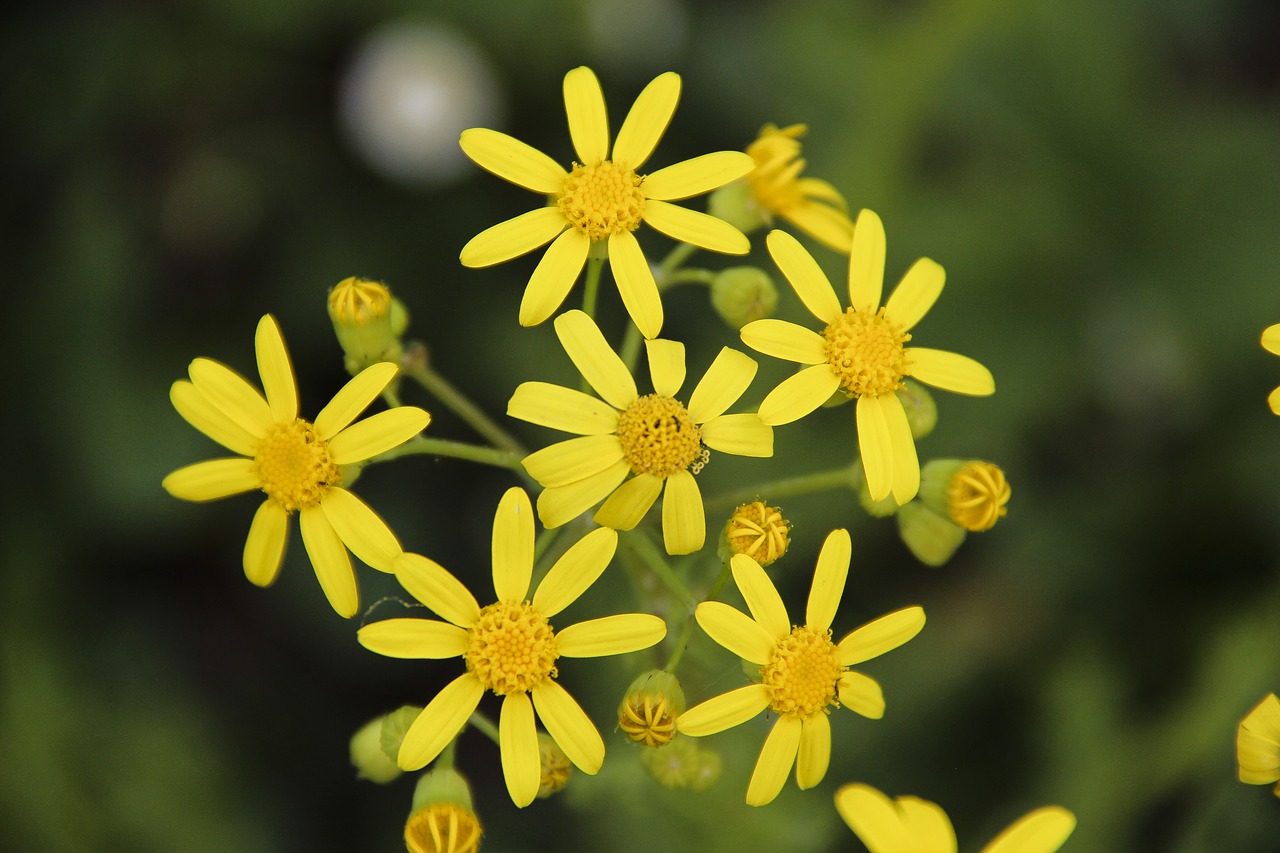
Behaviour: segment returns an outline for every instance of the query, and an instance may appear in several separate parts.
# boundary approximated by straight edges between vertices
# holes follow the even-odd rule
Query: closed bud
[[[892,492],[879,501],[874,500],[871,496],[862,467],[859,462],[856,466],[856,475],[857,479],[856,490],[859,502],[864,511],[873,517],[880,518],[892,516],[899,511],[900,507]]]
[[[711,193],[708,199],[708,212],[713,216],[726,222],[736,228],[744,234],[748,234],[763,227],[771,221],[769,214],[762,208],[757,200],[750,183],[745,179],[740,179],[720,187]]]
[[[920,384],[908,379],[894,392],[904,409],[913,438],[919,440],[930,434],[936,425],[938,419],[937,406],[930,392]]]
[[[371,720],[359,729],[352,737],[349,744],[350,761],[356,769],[358,778],[381,784],[385,784],[397,778],[402,772],[393,757],[388,756],[382,747],[381,740],[384,717],[379,717]]]
[[[686,708],[682,687],[674,675],[662,670],[651,670],[636,678],[632,683],[618,709],[618,726],[629,740],[635,743],[654,748],[660,748],[669,744],[676,735],[676,719]]]
[[[412,811],[406,823],[404,836],[407,850],[411,853],[474,853],[478,850],[482,833],[480,822],[474,812],[469,786],[463,776],[451,767],[433,769],[423,774],[415,788]]]
[[[1003,470],[993,463],[976,460],[940,459],[931,461],[922,467],[919,498],[935,512],[947,518],[968,531],[980,532],[990,529],[1006,513],[1011,491]]]
[[[685,737],[674,739],[667,748],[660,750],[645,750],[641,755],[641,763],[652,778],[665,788],[673,789],[706,790],[719,780],[722,770],[722,760],[717,752],[702,745],[692,738]]]
[[[767,506],[762,500],[758,500],[738,506],[730,518],[724,530],[724,544],[727,555],[721,555],[726,562],[735,554],[744,554],[751,557],[762,567],[767,567],[784,555],[788,547],[791,524],[782,515],[780,508]]]
[[[913,500],[898,508],[896,515],[900,536],[911,552],[924,564],[936,567],[944,565],[953,555],[965,538],[967,532],[948,518],[935,512],[920,500]]]
[[[773,316],[778,300],[778,291],[771,277],[761,269],[750,266],[729,267],[715,275],[710,288],[710,297],[713,308],[729,327],[736,330],[751,322]]]
[[[538,732],[540,771],[538,798],[546,798],[558,792],[566,786],[573,772],[573,767],[565,753],[552,737],[544,732]]]
[[[347,370],[354,375],[370,365],[384,361],[399,362],[402,354],[400,338],[408,324],[408,315],[402,303],[392,297],[389,289],[384,284],[368,279],[349,276],[329,291],[328,312],[338,340],[344,351]]]

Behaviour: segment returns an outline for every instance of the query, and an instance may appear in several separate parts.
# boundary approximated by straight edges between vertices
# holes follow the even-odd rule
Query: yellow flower
[[[803,790],[817,785],[825,775],[830,757],[831,730],[828,715],[831,707],[842,704],[871,719],[882,718],[885,705],[881,689],[875,680],[848,668],[904,644],[918,633],[926,621],[922,608],[914,606],[887,614],[851,632],[838,643],[832,643],[830,626],[843,593],[851,554],[849,532],[840,528],[828,535],[818,558],[803,625],[795,628],[775,587],[757,561],[739,553],[730,560],[733,577],[751,612],[750,617],[719,601],[704,601],[695,611],[696,620],[711,638],[749,663],[761,665],[761,681],[708,700],[682,714],[676,723],[680,733],[696,737],[713,734],[750,720],[767,709],[778,717],[764,744],[745,797],[749,805],[766,805],[777,796],[795,762],[797,783]]]
[[[1250,784],[1269,784],[1280,779],[1280,701],[1275,694],[1268,694],[1239,724],[1237,736],[1237,750],[1238,772],[1240,781]],[[1280,783],[1273,791],[1280,798]]]
[[[545,488],[538,500],[539,517],[547,527],[559,527],[608,496],[593,517],[597,523],[622,531],[636,527],[662,492],[664,540],[668,554],[686,554],[702,548],[705,538],[705,513],[694,475],[707,460],[710,449],[738,455],[765,457],[772,456],[772,430],[753,413],[723,414],[748,388],[758,366],[749,356],[724,347],[685,403],[675,397],[685,380],[685,355],[682,343],[659,339],[646,341],[650,376],[656,393],[640,397],[633,376],[588,315],[575,309],[556,317],[555,330],[570,359],[603,401],[583,392],[542,382],[523,382],[507,404],[509,416],[581,436],[539,450],[522,460],[526,471]]]
[[[427,704],[404,736],[397,760],[403,770],[416,770],[428,764],[453,740],[474,711],[486,689],[503,698],[499,724],[501,761],[509,795],[520,808],[532,803],[539,791],[542,768],[534,712],[574,765],[587,774],[595,774],[602,765],[605,748],[597,729],[572,697],[556,682],[558,659],[620,654],[650,647],[665,637],[665,622],[649,614],[622,614],[581,622],[556,631],[549,621],[583,594],[606,568],[616,550],[617,532],[598,527],[576,543],[553,565],[529,600],[534,557],[534,522],[530,498],[518,487],[507,491],[496,510],[492,539],[492,575],[497,601],[483,608],[461,582],[435,562],[414,553],[404,553],[393,562],[397,577],[408,592],[447,621],[397,617],[361,627],[357,640],[369,650],[391,657],[411,659],[463,658],[467,671],[447,685]]]
[[[610,149],[610,132],[600,83],[590,68],[580,67],[565,74],[564,97],[571,138],[578,159],[568,172],[545,154],[505,134],[477,127],[463,132],[460,142],[465,153],[481,167],[510,182],[550,197],[551,203],[483,231],[464,246],[459,257],[465,267],[487,267],[551,244],[529,280],[520,308],[521,325],[541,324],[559,307],[583,268],[594,244],[603,244],[625,308],[646,339],[657,336],[663,324],[662,305],[652,271],[633,233],[643,222],[674,239],[719,252],[745,255],[750,248],[748,239],[735,228],[711,216],[669,203],[705,193],[746,174],[755,164],[744,152],[721,151],[696,157],[645,175],[639,171],[655,148],[675,110],[681,87],[680,76],[669,71],[655,78],[637,98]]]
[[[849,218],[845,201],[841,194],[828,182],[800,175],[807,164],[801,157],[801,144],[798,139],[808,130],[804,124],[796,124],[780,129],[771,122],[762,128],[757,139],[745,149],[755,162],[755,167],[747,178],[756,202],[766,213],[779,216],[829,247],[841,252],[849,252],[852,241],[853,224]]]
[[[957,843],[953,828],[944,811],[934,803],[908,796],[891,800],[878,790],[862,784],[850,784],[839,789],[835,796],[836,807],[842,817],[871,853],[956,853]],[[1051,853],[1058,850],[1074,830],[1077,821],[1071,812],[1058,806],[1046,806],[1030,812],[1011,825],[982,849],[981,853]]]
[[[266,397],[230,368],[208,358],[195,358],[189,369],[190,381],[176,381],[169,394],[175,408],[193,427],[240,456],[200,462],[170,473],[161,485],[175,497],[193,501],[208,501],[258,489],[268,495],[253,517],[242,562],[248,580],[262,587],[273,583],[280,568],[286,543],[288,517],[297,511],[303,542],[323,591],[336,612],[348,618],[358,609],[358,591],[347,549],[375,569],[391,572],[391,562],[402,550],[394,534],[372,510],[342,485],[344,466],[365,461],[407,441],[428,425],[430,414],[416,407],[396,407],[351,424],[395,376],[399,368],[390,362],[372,365],[350,380],[312,422],[298,418],[298,395],[289,357],[276,320],[268,314],[259,321],[255,339],[257,363]]]
[[[1261,345],[1270,353],[1280,355],[1280,324],[1275,324],[1264,330],[1261,337]],[[1280,387],[1276,387],[1268,397],[1268,403],[1273,413],[1280,414]]]
[[[769,425],[786,424],[809,414],[838,391],[857,399],[856,416],[860,455],[872,500],[879,501],[892,493],[899,506],[912,498],[919,489],[919,465],[909,421],[897,392],[906,376],[952,392],[981,396],[994,393],[994,381],[988,369],[972,359],[948,351],[904,346],[912,337],[909,332],[940,296],[945,276],[942,267],[925,257],[916,261],[881,308],[886,238],[878,215],[863,209],[856,223],[848,275],[849,307],[842,309],[834,288],[813,258],[792,236],[775,230],[766,237],[770,253],[808,310],[826,325],[819,333],[783,320],[763,319],[744,326],[740,335],[747,345],[766,354],[807,365],[768,394],[759,407],[760,418]]]

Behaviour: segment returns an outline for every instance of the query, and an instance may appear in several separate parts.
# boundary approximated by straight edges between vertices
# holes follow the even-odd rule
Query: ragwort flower
[[[685,403],[675,397],[685,381],[685,352],[681,343],[660,339],[646,340],[650,375],[656,393],[641,396],[625,363],[609,346],[593,320],[582,311],[571,310],[555,318],[555,331],[571,360],[600,398],[549,383],[525,382],[517,388],[507,406],[509,416],[581,436],[541,449],[522,460],[526,471],[545,488],[538,498],[538,514],[546,527],[559,527],[607,497],[593,517],[597,523],[619,530],[634,529],[662,493],[663,538],[668,554],[688,554],[701,548],[705,540],[705,511],[694,475],[705,463],[711,450],[753,457],[772,456],[772,430],[753,413],[724,414],[748,388],[758,366],[748,355],[724,347]]]
[[[448,684],[427,704],[404,736],[397,759],[402,770],[416,770],[428,764],[450,743],[466,723],[487,689],[503,698],[499,723],[501,761],[509,795],[520,808],[532,803],[539,791],[542,768],[534,713],[574,765],[587,774],[597,773],[606,752],[599,732],[574,699],[557,682],[557,659],[621,654],[650,647],[665,637],[665,623],[658,616],[636,613],[607,616],[555,630],[549,622],[591,586],[608,565],[616,549],[617,533],[605,527],[592,531],[564,552],[528,599],[534,560],[534,526],[532,505],[522,488],[508,489],[496,510],[492,539],[492,573],[497,602],[482,608],[462,583],[440,565],[420,555],[405,552],[393,562],[397,578],[409,593],[447,621],[399,617],[366,625],[358,633],[358,641],[368,649],[390,657],[413,659],[463,658],[467,671]]]
[[[1280,701],[1275,694],[1269,694],[1239,723],[1237,735],[1237,751],[1238,773],[1240,781],[1250,784],[1269,784],[1280,779]],[[1280,784],[1277,784],[1273,792],[1280,798]]]
[[[867,718],[882,718],[886,703],[876,680],[848,668],[903,645],[917,634],[926,622],[923,609],[915,605],[887,614],[851,632],[836,644],[832,641],[830,627],[844,589],[851,555],[851,541],[847,530],[837,529],[828,536],[819,555],[802,627],[793,625],[773,582],[755,560],[739,553],[730,560],[733,577],[751,612],[750,618],[725,602],[703,601],[694,613],[699,624],[713,640],[750,663],[760,665],[761,681],[709,699],[681,714],[676,723],[680,733],[696,737],[713,734],[745,722],[767,710],[778,717],[765,742],[751,778],[745,800],[750,805],[766,805],[778,795],[794,763],[799,788],[812,788],[824,778],[830,758],[831,729],[828,717],[831,707],[843,704]]]
[[[599,82],[591,69],[581,66],[565,74],[564,97],[571,138],[578,159],[568,172],[547,155],[505,134],[477,127],[462,132],[460,143],[465,153],[483,168],[508,181],[550,197],[552,203],[486,229],[465,245],[459,258],[465,267],[485,267],[517,257],[551,243],[526,286],[518,318],[525,327],[543,322],[561,305],[596,245],[606,250],[611,270],[627,312],[647,339],[660,334],[664,312],[653,274],[633,232],[644,222],[677,241],[728,254],[747,254],[749,240],[735,228],[709,215],[669,203],[710,191],[748,173],[754,162],[743,152],[721,151],[693,158],[645,175],[638,172],[656,147],[674,112],[681,88],[680,76],[670,71],[655,78],[637,98],[611,147],[605,102]]]
[[[1261,337],[1261,346],[1272,354],[1280,355],[1280,324],[1275,324],[1264,330]],[[1268,403],[1272,412],[1280,415],[1280,387],[1276,387],[1268,396]]]
[[[745,149],[757,165],[746,177],[755,201],[765,214],[765,225],[771,224],[770,215],[778,216],[836,251],[848,252],[852,243],[853,227],[844,198],[830,183],[819,179],[800,176],[807,164],[801,157],[800,137],[808,130],[804,124],[794,124],[781,129],[771,123],[762,128],[757,139]]]
[[[266,397],[231,369],[209,358],[196,358],[189,367],[190,381],[175,381],[169,397],[178,413],[199,431],[240,456],[200,462],[170,473],[161,484],[173,496],[190,501],[208,501],[259,489],[267,495],[252,520],[242,559],[247,579],[261,587],[273,583],[283,561],[290,514],[298,513],[303,542],[323,591],[336,612],[348,618],[358,610],[358,591],[347,549],[373,568],[387,572],[402,547],[384,522],[353,493],[342,487],[343,466],[364,462],[407,441],[427,426],[431,416],[417,407],[397,406],[353,424],[353,420],[378,397],[399,369],[387,361],[370,366],[351,379],[311,423],[299,418],[295,378],[285,344],[275,319],[268,314],[259,321],[255,338],[257,363]]]
[[[769,425],[787,424],[812,412],[838,391],[856,400],[856,418],[860,454],[871,498],[878,502],[891,493],[901,506],[918,492],[920,471],[912,433],[903,404],[896,393],[907,377],[953,392],[981,396],[994,393],[994,381],[988,369],[972,359],[948,351],[904,346],[912,337],[909,332],[940,296],[945,276],[943,268],[925,257],[916,261],[881,308],[885,253],[885,233],[878,215],[864,209],[857,219],[848,273],[849,307],[842,309],[834,288],[811,255],[791,235],[775,230],[766,237],[770,253],[808,310],[826,326],[820,333],[783,320],[765,319],[748,324],[740,331],[744,343],[761,352],[807,366],[770,391],[759,407],[760,418]]]

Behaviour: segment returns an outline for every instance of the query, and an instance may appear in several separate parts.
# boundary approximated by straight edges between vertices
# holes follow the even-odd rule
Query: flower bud
[[[1011,496],[1011,490],[1003,471],[995,464],[979,460],[940,459],[931,461],[922,467],[919,499],[934,511],[967,530],[977,532],[988,530],[1007,513],[1007,504]]]
[[[857,486],[856,491],[860,505],[871,517],[882,518],[892,516],[900,510],[896,498],[890,493],[879,501],[873,500],[860,462],[856,467]]]
[[[338,340],[346,357],[346,367],[353,375],[368,366],[383,361],[400,362],[402,351],[400,337],[407,325],[408,315],[402,303],[392,297],[389,289],[383,284],[372,280],[356,277],[349,277],[338,284],[329,292],[328,311]]]
[[[719,780],[722,770],[722,762],[719,754],[712,749],[703,746],[693,738],[683,737],[674,739],[667,748],[660,750],[644,750],[641,755],[641,763],[652,778],[664,787],[671,789],[688,789],[698,791],[706,790]]]
[[[406,733],[423,709],[421,706],[405,705],[386,715],[381,719],[380,746],[385,755],[394,762],[397,761],[401,744]]]
[[[895,393],[905,412],[913,438],[918,440],[930,434],[936,425],[938,417],[936,404],[931,394],[923,385],[908,379],[899,387]]]
[[[412,811],[406,823],[404,836],[407,850],[411,853],[476,853],[483,831],[473,808],[470,790],[465,778],[452,767],[433,768],[421,776],[414,791]]]
[[[924,564],[937,567],[943,565],[949,560],[964,540],[967,531],[948,518],[938,514],[921,501],[913,500],[898,508],[896,515],[900,536],[909,549]]]
[[[349,746],[350,759],[357,771],[358,778],[381,784],[389,783],[400,775],[401,771],[395,760],[384,752],[381,742],[384,717],[379,717],[371,720],[363,726],[352,736]]]
[[[558,792],[566,786],[573,772],[573,767],[567,756],[553,738],[545,732],[538,732],[538,739],[540,766],[540,774],[538,798],[546,798]]]
[[[770,223],[771,219],[758,203],[750,183],[745,179],[740,179],[720,187],[711,193],[708,199],[708,212],[713,216],[726,222],[736,228],[744,234],[748,234]]]
[[[676,722],[678,715],[686,709],[685,698],[680,683],[673,674],[662,670],[651,670],[634,679],[618,709],[618,725],[626,737],[635,743],[654,748],[661,748],[669,744],[676,735]]]
[[[729,267],[715,275],[710,288],[710,297],[713,308],[730,327],[736,330],[751,322],[772,316],[778,302],[778,291],[771,277],[760,268],[749,266]]]
[[[726,560],[735,554],[745,554],[751,557],[762,567],[767,567],[781,557],[788,549],[791,524],[782,516],[780,508],[767,506],[762,500],[757,500],[737,507],[724,528],[724,541],[727,553]]]

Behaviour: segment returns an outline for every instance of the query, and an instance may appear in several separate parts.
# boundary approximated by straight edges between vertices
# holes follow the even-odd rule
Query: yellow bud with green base
[[[373,364],[385,361],[399,363],[404,352],[400,338],[408,324],[408,314],[402,303],[394,298],[386,285],[373,280],[357,277],[348,277],[330,290],[328,298],[328,312],[338,340],[344,352],[346,367],[353,375]]]
[[[466,779],[452,767],[439,767],[422,774],[415,789],[412,810],[405,827],[405,842],[408,853],[474,853],[478,850],[482,834],[482,828],[473,808],[470,789]]]
[[[633,680],[618,708],[618,727],[627,738],[634,743],[653,748],[666,747],[676,735],[676,720],[686,707],[685,697],[678,679],[672,674],[663,670],[649,670]]]

